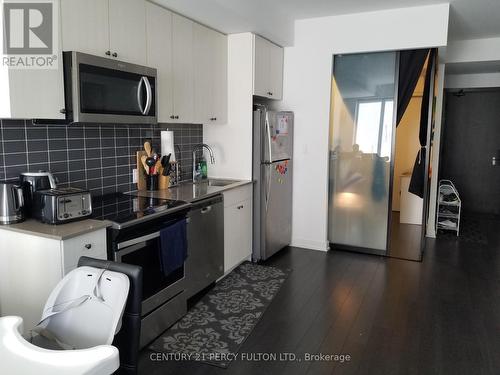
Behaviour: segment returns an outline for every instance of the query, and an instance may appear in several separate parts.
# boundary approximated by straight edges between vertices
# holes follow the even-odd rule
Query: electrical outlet
[[[136,168],[132,170],[132,183],[137,183],[138,181],[138,171]]]

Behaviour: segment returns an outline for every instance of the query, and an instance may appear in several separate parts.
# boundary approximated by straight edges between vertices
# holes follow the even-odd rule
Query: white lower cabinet
[[[252,184],[249,184],[224,192],[224,272],[226,273],[250,257],[252,253]]]
[[[39,322],[46,300],[59,281],[70,271],[77,267],[78,259],[82,256],[87,256],[99,259],[107,259],[106,238],[106,228],[64,240],[60,240],[39,236],[0,229],[0,240],[2,244],[0,248],[0,316],[12,315],[21,316],[24,321],[23,325],[25,334]]]

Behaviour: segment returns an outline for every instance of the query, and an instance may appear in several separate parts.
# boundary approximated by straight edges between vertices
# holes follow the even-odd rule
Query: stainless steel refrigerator
[[[256,183],[254,188],[253,227],[253,261],[265,260],[291,243],[292,213],[292,175],[293,165],[292,158],[293,136],[293,112],[282,112],[268,111],[264,105],[255,105],[253,115],[253,178]]]

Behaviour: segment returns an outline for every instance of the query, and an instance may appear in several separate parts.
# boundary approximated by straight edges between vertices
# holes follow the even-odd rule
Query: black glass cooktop
[[[92,203],[93,217],[97,219],[106,220],[121,224],[136,220],[152,214],[163,212],[187,204],[187,202],[176,200],[152,198],[150,197],[141,197],[133,196],[121,193],[116,193],[112,194],[94,197]]]

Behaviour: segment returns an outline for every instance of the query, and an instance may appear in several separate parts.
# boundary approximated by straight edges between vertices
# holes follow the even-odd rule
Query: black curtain
[[[413,95],[416,86],[424,66],[427,57],[429,53],[429,49],[421,49],[417,50],[400,51],[399,62],[398,95],[397,112],[397,118],[396,125],[399,126],[401,120]]]
[[[428,126],[429,104],[432,73],[433,66],[436,50],[432,49],[429,54],[429,58],[428,67],[426,72],[424,90],[422,99],[419,134],[419,140],[421,148],[416,157],[409,187],[409,192],[423,198],[424,194],[425,180],[426,149]]]

